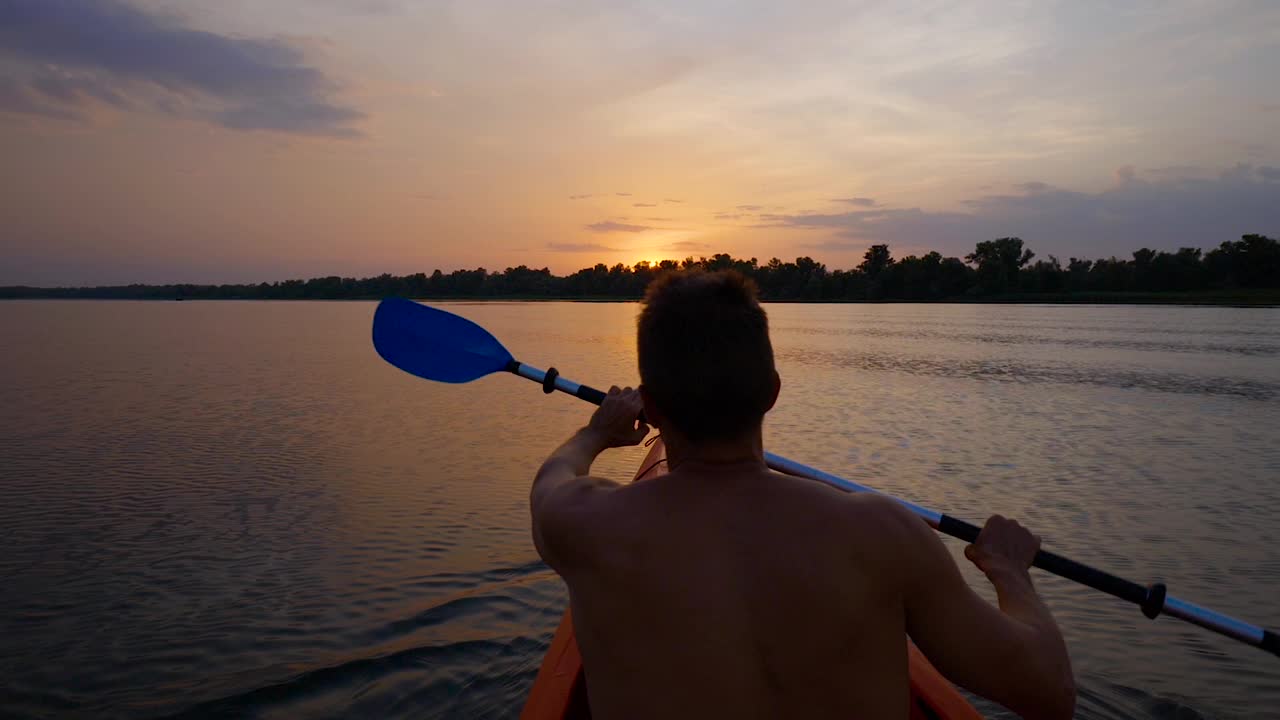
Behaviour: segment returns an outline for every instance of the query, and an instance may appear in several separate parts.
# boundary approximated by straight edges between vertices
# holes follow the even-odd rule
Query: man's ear
[[[772,393],[765,412],[767,412],[773,408],[777,401],[780,392],[781,384],[780,375],[775,371],[773,372],[772,385]]]
[[[665,419],[660,412],[647,388],[643,384],[638,387],[643,403],[643,411],[646,422],[651,426],[660,429],[665,423]]]

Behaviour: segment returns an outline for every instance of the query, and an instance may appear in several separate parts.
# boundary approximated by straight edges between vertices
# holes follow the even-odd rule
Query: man
[[[541,555],[568,583],[593,716],[600,718],[756,717],[906,718],[909,693],[904,635],[909,635],[944,676],[1029,718],[1070,718],[1076,698],[1065,642],[1027,574],[1040,540],[1013,521],[992,517],[966,555],[993,583],[1001,606],[993,607],[968,588],[951,556],[927,525],[892,500],[869,494],[851,494],[768,470],[763,457],[761,424],[780,392],[765,315],[751,282],[735,272],[667,274],[650,285],[638,323],[639,390],[614,388],[586,426],[551,455],[536,475],[531,496],[534,541]],[[638,420],[641,410],[666,441],[669,473],[625,486],[588,475],[591,462],[604,449],[640,443],[650,429]]]

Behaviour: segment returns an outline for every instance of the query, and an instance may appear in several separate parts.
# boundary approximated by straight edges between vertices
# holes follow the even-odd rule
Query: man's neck
[[[765,464],[761,430],[757,429],[743,437],[735,440],[704,443],[691,443],[673,432],[663,432],[663,438],[667,449],[668,467],[673,471],[680,468],[714,472],[719,471],[741,472],[745,466],[764,468]]]

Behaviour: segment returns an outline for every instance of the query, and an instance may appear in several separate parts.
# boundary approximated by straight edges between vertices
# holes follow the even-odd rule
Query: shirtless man
[[[594,718],[907,718],[909,692],[904,635],[909,635],[945,677],[1028,718],[1069,719],[1075,704],[1074,682],[1064,640],[1027,574],[1040,539],[1009,519],[993,516],[965,556],[987,575],[1000,599],[997,609],[968,588],[950,554],[928,526],[896,502],[875,495],[846,493],[819,483],[771,472],[764,462],[760,424],[780,392],[766,320],[751,283],[735,272],[665,275],[649,288],[638,323],[639,391],[614,387],[588,424],[545,460],[530,493],[534,540],[540,555],[566,580]],[[666,442],[669,474],[624,486],[588,474],[592,462],[604,449],[641,443],[650,429],[638,420],[641,409]]]

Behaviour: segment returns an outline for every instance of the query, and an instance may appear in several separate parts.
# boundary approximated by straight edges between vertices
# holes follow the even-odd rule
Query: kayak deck
[[[566,610],[537,675],[521,714],[521,720],[578,720],[591,717],[581,656],[576,642],[570,608]],[[910,640],[907,638],[911,699],[909,717],[913,720],[981,720],[982,716],[951,683],[940,674]],[[664,473],[665,448],[660,438],[654,444],[638,470],[636,479]]]

